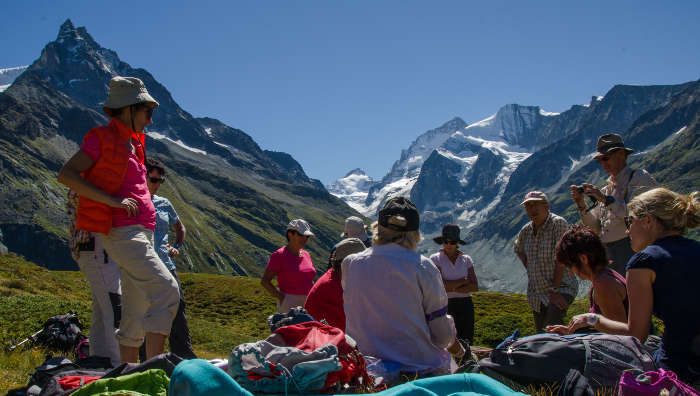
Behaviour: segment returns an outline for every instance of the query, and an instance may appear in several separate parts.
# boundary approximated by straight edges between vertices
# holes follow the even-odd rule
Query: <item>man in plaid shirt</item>
[[[578,283],[573,275],[562,265],[556,263],[554,257],[555,246],[569,225],[565,219],[549,211],[550,207],[546,195],[539,191],[533,191],[526,194],[522,203],[530,220],[519,232],[514,249],[526,269],[528,278],[528,302],[533,312],[537,332],[542,333],[548,325],[562,324],[566,311],[576,295],[578,290]]]

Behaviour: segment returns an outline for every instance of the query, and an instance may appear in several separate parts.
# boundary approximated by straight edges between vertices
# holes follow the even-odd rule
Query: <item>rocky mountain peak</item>
[[[432,151],[441,145],[455,132],[464,129],[468,124],[458,117],[455,117],[436,128],[429,130],[421,135],[410,145],[408,149],[402,150],[400,159],[394,165],[389,173],[383,181],[393,181],[396,177],[412,176],[416,176],[420,169],[423,163],[428,157]]]
[[[94,40],[85,27],[75,27],[70,19],[68,19],[61,25],[55,42],[64,46],[72,46],[74,50],[79,46],[85,46],[96,50],[101,48],[99,44]]]
[[[57,38],[57,41],[61,42],[62,41],[66,39],[71,37],[75,38],[76,32],[74,25],[70,19],[68,19],[60,26],[59,31]]]
[[[352,175],[362,176],[366,176],[366,174],[363,170],[359,168],[355,168],[347,173],[344,177],[345,178],[346,178]]]
[[[192,271],[257,276],[263,272],[268,255],[284,240],[283,227],[292,215],[309,219],[317,236],[307,247],[316,262],[321,262],[337,239],[344,218],[357,213],[327,192],[319,181],[308,177],[299,163],[289,154],[262,150],[248,134],[210,118],[196,119],[177,104],[168,90],[147,71],[121,61],[116,53],[99,45],[83,27],[76,28],[69,19],[60,28],[56,40],[49,42],[29,68],[0,69],[0,75],[9,87],[0,96],[0,202],[13,202],[17,205],[0,205],[0,224],[5,232],[5,241],[12,251],[54,269],[74,269],[75,265],[66,246],[67,217],[65,213],[65,188],[56,181],[56,173],[70,156],[74,155],[86,131],[109,121],[101,109],[108,93],[110,79],[116,75],[138,77],[144,82],[149,92],[160,104],[147,131],[147,150],[149,157],[164,161],[176,182],[167,184],[163,191],[177,208],[184,208],[181,217],[190,231],[191,246],[177,264]],[[42,249],[37,250],[31,241],[42,240]]]
[[[497,113],[483,120],[473,124],[466,128],[464,132],[465,135],[487,140],[496,141],[500,140],[512,145],[528,148],[534,147],[536,142],[537,131],[554,116],[559,114],[546,112],[542,110],[537,106],[525,106],[517,104],[507,104],[499,109]]]

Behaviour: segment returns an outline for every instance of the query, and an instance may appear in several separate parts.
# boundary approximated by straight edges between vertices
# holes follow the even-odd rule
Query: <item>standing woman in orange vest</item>
[[[110,92],[102,110],[111,118],[108,125],[91,129],[84,138],[79,151],[67,161],[59,173],[57,180],[80,195],[75,228],[96,233],[109,255],[119,266],[122,279],[122,319],[117,335],[122,362],[138,362],[138,348],[145,339],[147,358],[163,353],[165,340],[168,335],[179,304],[179,291],[177,283],[158,256],[153,246],[153,233],[155,226],[155,211],[146,182],[144,127],[152,123],[152,114],[158,103],[148,92],[141,79],[130,77],[113,77],[110,82]]]

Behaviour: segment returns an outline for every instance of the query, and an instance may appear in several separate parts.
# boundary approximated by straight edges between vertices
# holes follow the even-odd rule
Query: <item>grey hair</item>
[[[418,245],[423,239],[423,238],[419,230],[405,232],[397,231],[379,225],[378,222],[374,222],[371,227],[373,235],[372,240],[373,246],[377,246],[391,243],[395,243],[408,249],[415,251],[417,251]],[[399,216],[392,216],[391,220],[395,217],[401,217]]]
[[[679,194],[665,188],[656,188],[643,193],[632,199],[628,206],[629,211],[636,217],[640,217],[647,213],[653,215],[663,227],[667,231],[676,231],[684,234],[688,229],[692,229],[700,225],[700,192],[696,191],[686,195]]]

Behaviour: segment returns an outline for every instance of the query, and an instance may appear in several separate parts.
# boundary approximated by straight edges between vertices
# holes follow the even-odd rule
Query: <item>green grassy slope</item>
[[[209,358],[218,357],[227,358],[233,347],[242,343],[256,341],[270,335],[265,320],[274,310],[274,300],[260,287],[258,279],[207,274],[181,273],[180,277],[188,305],[188,315],[195,351],[200,357]],[[4,348],[39,329],[47,318],[70,311],[76,312],[86,327],[85,332],[89,332],[91,309],[89,287],[80,272],[66,271],[51,271],[31,263],[18,256],[10,255],[0,257],[0,341]],[[517,294],[481,292],[475,294],[474,300],[476,312],[476,345],[494,346],[516,328],[520,328],[522,335],[534,333],[533,320],[525,296]],[[38,350],[26,351],[0,353],[0,393],[25,383],[35,367],[43,361],[44,354]],[[586,302],[580,299],[569,311],[569,316],[586,310]]]

